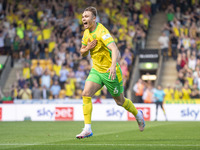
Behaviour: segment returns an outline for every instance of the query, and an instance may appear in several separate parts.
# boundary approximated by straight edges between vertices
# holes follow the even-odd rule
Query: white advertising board
[[[0,121],[23,121],[28,118],[34,121],[83,121],[83,115],[82,104],[0,104]],[[134,116],[126,111],[123,107],[118,106],[115,104],[93,104],[92,121],[120,121],[135,120]],[[168,120],[171,121],[200,121],[200,104],[165,104],[164,106]],[[156,118],[156,108],[155,104],[135,104],[136,108],[142,110],[144,115],[145,120],[150,121],[154,121]],[[163,112],[161,108],[158,108],[158,116],[157,121],[164,121],[165,117]]]

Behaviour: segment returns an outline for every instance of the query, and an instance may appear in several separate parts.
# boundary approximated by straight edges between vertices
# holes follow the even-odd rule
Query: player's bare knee
[[[118,96],[120,97],[113,97],[117,105],[122,106],[123,105],[125,100],[123,96]]]
[[[82,96],[89,97],[90,97],[90,92],[85,90],[82,92]]]
[[[116,103],[118,106],[122,106],[123,105],[122,101],[118,100],[115,99]]]

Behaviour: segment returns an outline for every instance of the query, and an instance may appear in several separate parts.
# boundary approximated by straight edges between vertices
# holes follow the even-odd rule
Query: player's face
[[[90,28],[95,24],[96,18],[97,17],[93,16],[92,12],[88,11],[84,11],[83,15],[82,16],[82,21],[85,29],[89,29]]]

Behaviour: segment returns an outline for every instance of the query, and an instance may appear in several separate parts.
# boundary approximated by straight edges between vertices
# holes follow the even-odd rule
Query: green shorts
[[[108,88],[107,89],[112,96],[115,97],[119,96],[124,90],[123,85],[122,74],[121,69],[119,65],[117,65],[116,70],[116,78],[113,80],[109,79],[109,74],[111,73],[107,72],[109,73],[100,73],[93,68],[92,68],[86,81],[91,81],[101,85],[101,86],[105,86],[104,85]]]

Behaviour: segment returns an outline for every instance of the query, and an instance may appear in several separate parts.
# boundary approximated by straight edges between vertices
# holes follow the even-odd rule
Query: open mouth
[[[88,25],[88,23],[86,22],[82,23],[85,25]]]

